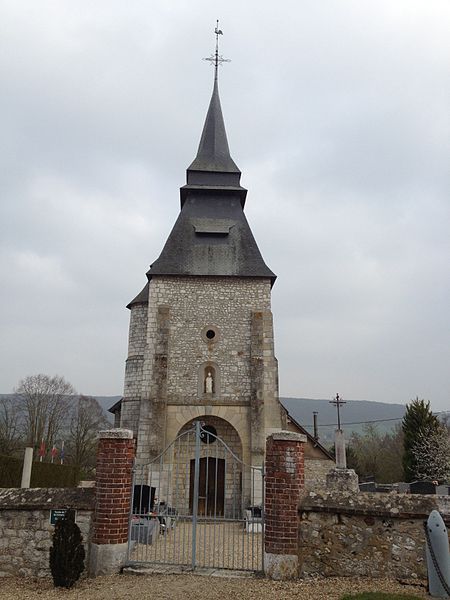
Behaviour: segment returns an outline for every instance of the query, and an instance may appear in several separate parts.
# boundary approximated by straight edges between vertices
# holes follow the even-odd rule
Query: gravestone
[[[397,486],[399,493],[404,493],[408,494],[411,492],[410,488],[410,484],[405,482],[399,482],[397,485]]]
[[[436,494],[436,485],[430,481],[415,481],[410,484],[410,490],[411,494]]]
[[[376,485],[374,481],[370,481],[368,482],[364,482],[359,484],[359,490],[362,492],[376,492]]]
[[[133,493],[133,513],[137,515],[140,514],[147,514],[153,510],[156,488],[148,485],[135,485]]]

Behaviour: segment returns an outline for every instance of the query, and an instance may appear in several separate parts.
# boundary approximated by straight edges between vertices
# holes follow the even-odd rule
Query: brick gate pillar
[[[126,561],[131,493],[132,471],[135,452],[135,444],[132,431],[125,429],[113,429],[99,432],[99,441],[97,453],[96,474],[96,498],[93,525],[93,532],[90,553],[90,575],[94,577],[100,575],[119,572]]]
[[[286,431],[282,431],[268,436],[266,444],[265,495],[264,509],[265,513],[264,560],[264,569],[267,576],[273,579],[292,579],[298,577],[298,508],[301,493],[304,487],[304,446],[306,442],[306,435]]]

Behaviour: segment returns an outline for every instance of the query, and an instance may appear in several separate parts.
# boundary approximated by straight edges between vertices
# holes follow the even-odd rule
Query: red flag
[[[53,445],[51,452],[51,463],[53,463],[55,458],[57,455],[57,449],[55,445]]]
[[[42,462],[43,458],[44,457],[46,452],[45,443],[44,439],[42,437],[42,439],[39,451],[40,462]]]

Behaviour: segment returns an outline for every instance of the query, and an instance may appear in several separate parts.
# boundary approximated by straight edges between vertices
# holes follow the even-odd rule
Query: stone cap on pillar
[[[307,438],[305,434],[302,434],[285,430],[280,430],[280,431],[272,433],[268,436],[267,435],[267,440],[271,439],[275,441],[286,441],[306,443],[307,442]]]
[[[98,431],[98,435],[99,439],[133,439],[133,433],[130,429],[116,428],[114,429]]]

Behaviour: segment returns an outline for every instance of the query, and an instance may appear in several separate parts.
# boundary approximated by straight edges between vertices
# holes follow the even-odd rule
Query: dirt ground
[[[137,575],[126,574],[81,581],[71,590],[55,589],[49,580],[32,580],[9,578],[0,579],[0,600],[29,600],[33,599],[46,600],[143,600],[147,598],[156,598],[160,600],[184,599],[189,600],[226,600],[230,599],[253,600],[339,600],[343,594],[367,591],[383,591],[415,595],[421,598],[429,598],[423,582],[418,582],[411,585],[404,585],[392,580],[378,580],[339,578],[289,582],[276,582],[261,578],[237,578],[209,577],[190,574],[174,575]]]

